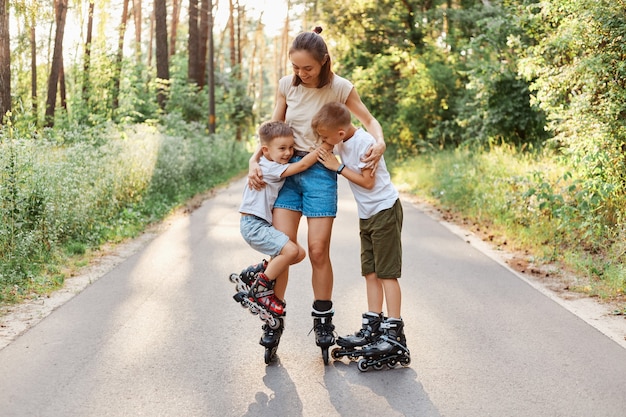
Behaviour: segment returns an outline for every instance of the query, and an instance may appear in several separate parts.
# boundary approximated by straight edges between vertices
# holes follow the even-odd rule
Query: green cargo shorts
[[[363,276],[375,272],[379,278],[383,279],[398,278],[401,276],[402,262],[402,255],[401,232],[403,220],[403,212],[400,200],[398,199],[391,208],[381,211],[368,219],[360,219],[359,223],[360,229],[361,251],[361,271]]]

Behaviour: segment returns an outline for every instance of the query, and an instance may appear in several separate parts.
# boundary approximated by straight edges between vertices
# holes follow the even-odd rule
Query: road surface
[[[405,200],[404,211],[403,318],[412,360],[410,367],[362,373],[346,359],[324,365],[312,333],[310,267],[307,260],[291,268],[286,326],[276,363],[266,367],[259,343],[261,322],[233,301],[234,286],[227,280],[230,273],[262,258],[239,237],[237,210],[244,178],[228,186],[188,216],[176,219],[165,231],[0,351],[0,417],[54,416],[62,417],[141,416],[299,416],[542,417],[623,417],[626,413],[626,349],[597,330]],[[366,307],[364,281],[359,275],[359,246],[356,207],[345,181],[340,178],[340,208],[333,232],[332,255],[335,277],[335,323],[339,334],[347,334],[360,328],[360,316]],[[306,243],[306,223],[303,219],[299,239]]]

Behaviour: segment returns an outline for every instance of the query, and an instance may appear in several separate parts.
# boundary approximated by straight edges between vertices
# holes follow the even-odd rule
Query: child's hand
[[[326,168],[330,170],[335,171],[339,168],[340,164],[337,158],[333,154],[323,147],[317,149],[318,155],[318,161],[322,163]]]

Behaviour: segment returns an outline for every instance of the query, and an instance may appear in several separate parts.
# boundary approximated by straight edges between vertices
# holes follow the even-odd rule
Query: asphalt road
[[[541,417],[623,417],[626,413],[626,349],[616,343],[406,201],[404,207],[403,318],[412,360],[410,367],[362,373],[345,359],[325,366],[310,330],[312,295],[308,259],[292,268],[287,296],[288,310],[285,331],[275,364],[266,367],[259,340],[262,323],[232,300],[234,289],[227,276],[262,257],[243,242],[238,231],[238,207],[243,180],[239,180],[206,202],[192,214],[175,220],[163,233],[0,351],[0,416],[98,417],[103,416],[300,416]],[[360,327],[360,315],[366,307],[363,280],[359,275],[358,223],[355,206],[344,179],[340,179],[340,211],[333,230],[332,255],[335,274],[335,322],[339,334],[348,334]],[[300,241],[306,243],[306,221],[302,222]]]

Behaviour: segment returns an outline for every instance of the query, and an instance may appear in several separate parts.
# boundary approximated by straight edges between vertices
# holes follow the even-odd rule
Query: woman
[[[311,128],[311,118],[325,104],[332,101],[344,103],[351,112],[377,140],[365,162],[375,169],[386,147],[381,125],[369,112],[351,82],[333,73],[331,69],[331,60],[326,43],[320,35],[322,29],[318,26],[314,31],[299,34],[294,40],[289,52],[294,74],[283,77],[279,82],[272,120],[287,122],[293,128],[296,149],[292,162],[299,160],[316,146],[316,138]],[[317,345],[322,348],[325,363],[328,363],[328,348],[334,344],[334,327],[331,320],[334,313],[332,300],[333,274],[329,251],[333,221],[337,211],[337,173],[326,169],[322,164],[318,163],[305,171],[288,178],[280,192],[273,209],[273,225],[295,242],[301,215],[307,216],[308,228],[308,251],[312,269],[312,284],[314,296],[312,311]],[[264,185],[258,163],[261,152],[257,151],[250,160],[248,177],[251,187],[259,189]],[[282,327],[275,330],[266,327],[260,343],[265,346],[276,346],[282,333]],[[288,278],[288,271],[277,278],[274,290],[277,297],[284,299]]]

